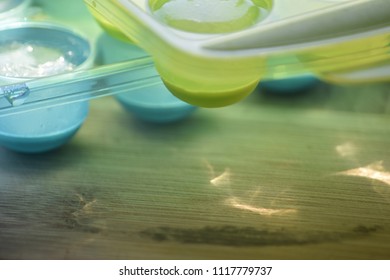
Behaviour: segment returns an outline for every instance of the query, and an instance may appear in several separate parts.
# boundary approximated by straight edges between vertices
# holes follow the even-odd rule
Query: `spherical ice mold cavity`
[[[259,84],[259,89],[269,92],[281,94],[292,94],[307,90],[318,84],[319,82],[318,78],[310,74],[296,76],[283,79],[273,79],[275,80],[264,81]]]
[[[89,42],[78,34],[62,26],[44,23],[30,23],[26,22],[8,25],[0,29],[0,84],[19,84],[34,78],[48,76],[80,69],[91,67],[94,59],[94,51]],[[44,152],[58,147],[64,144],[75,134],[86,118],[88,111],[88,101],[62,105],[0,117],[0,145],[19,152],[33,153]],[[16,100],[8,100],[15,105],[21,105],[24,100],[18,100],[18,94],[14,95],[7,96]],[[28,98],[24,94],[22,98]]]
[[[14,151],[28,153],[37,153],[49,151],[59,147],[68,142],[75,134],[84,121],[88,113],[88,103],[83,102],[73,104],[63,105],[56,107],[41,109],[34,111],[7,116],[0,118],[0,145]]]
[[[167,89],[160,85],[156,85],[144,89],[133,91],[130,93],[120,94],[116,95],[117,100],[131,113],[137,118],[144,121],[155,123],[170,123],[179,121],[185,119],[195,111],[196,107],[182,101],[171,94]]]
[[[170,123],[179,121],[186,118],[194,112],[196,107],[182,101],[171,94],[162,83],[156,85],[150,86],[136,90],[132,90],[127,93],[122,93],[115,96],[118,101],[126,110],[137,118],[143,121],[155,123]],[[110,64],[130,60],[135,57],[146,56],[145,52],[135,45],[112,37],[106,34],[102,34],[98,41],[100,56],[101,59],[104,64]]]
[[[267,80],[277,77],[299,76],[308,72],[320,77],[333,72],[346,72],[375,67],[390,59],[390,47],[388,43],[390,32],[390,1],[386,0],[369,1],[363,0],[345,1],[311,0],[244,0],[238,1],[204,0],[84,0],[98,21],[107,25],[111,33],[116,29],[153,56],[156,67],[165,84],[174,95],[191,104],[204,107],[221,107],[237,102],[252,92],[260,80]]]

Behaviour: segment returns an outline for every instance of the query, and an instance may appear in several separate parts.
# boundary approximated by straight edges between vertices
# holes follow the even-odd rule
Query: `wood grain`
[[[92,101],[89,118],[70,143],[53,152],[37,155],[22,155],[0,148],[0,259],[388,259],[390,255],[390,84],[380,84],[355,87],[319,86],[306,93],[292,96],[278,96],[256,92],[239,104],[221,109],[200,109],[188,119],[172,125],[154,125],[140,122],[123,110],[112,97]]]

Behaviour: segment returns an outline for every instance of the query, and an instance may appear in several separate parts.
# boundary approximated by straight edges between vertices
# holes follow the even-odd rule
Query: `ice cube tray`
[[[214,1],[180,0],[84,0],[91,12],[106,30],[115,36],[131,40],[152,55],[159,73],[166,85],[174,95],[189,103],[204,107],[218,107],[235,103],[251,93],[260,80],[286,78],[297,75],[311,73],[323,79],[341,82],[373,81],[389,79],[390,49],[390,1],[386,0],[278,0]]]
[[[73,70],[90,68],[93,64],[95,56],[95,47],[91,45],[89,41],[82,36],[66,27],[49,23],[39,22],[17,22],[0,26],[0,85],[12,83],[18,83],[10,86],[0,87],[0,96],[4,93],[8,102],[15,106],[20,106],[28,99],[30,90],[26,84],[29,80],[67,72],[71,75]],[[0,145],[15,151],[27,153],[36,153],[45,152],[59,147],[67,142],[77,131],[83,123],[88,113],[88,101],[66,104],[52,108],[44,108],[11,116],[0,116]],[[48,87],[47,91],[54,91],[55,95],[57,89]],[[0,103],[0,109],[7,100],[2,99]]]

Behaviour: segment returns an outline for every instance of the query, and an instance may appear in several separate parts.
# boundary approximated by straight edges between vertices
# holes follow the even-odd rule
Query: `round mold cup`
[[[257,70],[252,67],[242,67],[248,61],[244,58],[240,60],[221,59],[218,55],[214,57],[202,52],[194,53],[181,50],[177,51],[173,48],[163,48],[167,52],[163,54],[158,48],[154,54],[155,64],[157,69],[168,89],[177,97],[184,101],[196,106],[211,108],[228,106],[238,102],[251,94],[256,87],[261,77]],[[202,45],[202,41],[225,34],[245,31],[253,28],[267,19],[273,8],[273,0],[234,0],[228,1],[210,0],[147,0],[149,14],[162,25],[170,29],[175,36],[184,38],[189,42],[196,41]],[[240,62],[242,70],[237,72],[237,66]],[[171,37],[171,42],[176,41],[175,37]],[[144,38],[145,45],[150,41]],[[155,46],[149,46],[150,51]],[[139,39],[140,43],[144,41]]]
[[[279,79],[271,80],[260,82],[259,87],[262,90],[273,93],[282,94],[294,94],[300,92],[305,91],[313,87],[319,83],[319,80],[314,75],[308,74],[296,76],[284,79]]]
[[[31,4],[31,0],[1,0],[0,3],[0,22],[16,21],[14,20],[16,19],[20,19],[24,17],[27,9],[30,5]]]
[[[162,85],[155,85],[149,87],[133,91],[129,93],[120,94],[116,95],[116,99],[120,102],[120,104],[137,118],[143,121],[159,124],[164,124],[176,122],[185,119],[198,108],[194,106],[182,101],[176,97]]]
[[[140,120],[152,123],[163,124],[176,122],[186,118],[198,108],[183,101],[182,101],[176,97],[161,83],[160,85],[155,85],[129,92],[115,95],[116,100],[130,113]],[[146,55],[146,53],[134,44],[120,40],[107,34],[103,34],[99,39],[98,43],[101,48],[100,55],[102,62],[106,64],[115,63],[132,59]]]
[[[94,50],[89,42],[78,34],[64,27],[48,23],[40,23],[25,22],[11,24],[0,28],[0,65],[0,85],[24,82],[34,78],[53,75],[65,72],[87,68],[93,66],[94,56]],[[13,151],[25,153],[39,153],[49,151],[57,148],[68,142],[75,134],[87,117],[89,104],[87,100],[82,102],[60,105],[0,117],[0,145]]]

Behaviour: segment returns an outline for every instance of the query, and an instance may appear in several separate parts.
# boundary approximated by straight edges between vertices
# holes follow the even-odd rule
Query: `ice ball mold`
[[[40,76],[44,77],[77,69],[91,68],[94,57],[94,51],[89,42],[78,34],[62,26],[45,23],[21,22],[3,26],[0,31],[0,59],[1,63],[0,74],[0,84],[20,83],[17,85],[23,90],[23,82]],[[44,108],[0,117],[0,145],[18,152],[31,153],[45,152],[56,148],[67,142],[77,131],[87,117],[88,109],[88,101],[70,104],[60,105],[49,108]],[[19,97],[25,98],[25,96],[16,96],[14,100],[8,100],[16,106],[22,104],[24,100],[18,100]],[[1,99],[0,103],[8,101]],[[28,95],[28,88],[24,89]]]
[[[349,82],[347,73],[383,66],[390,63],[390,0],[346,0],[342,1],[322,0],[272,0],[230,1],[214,0],[206,1],[174,0],[155,1],[151,0],[84,0],[96,19],[109,30],[133,41],[153,56],[157,68],[164,82],[174,95],[187,102],[204,107],[215,107],[224,106],[237,102],[249,94],[262,79],[281,79],[306,73],[311,73],[325,79],[330,75],[334,81],[337,76],[341,82]],[[261,7],[260,16],[247,15],[245,11],[239,13],[238,20],[247,19],[252,20],[250,24],[231,24],[235,28],[221,29],[216,28],[215,22],[210,24],[210,19],[217,14],[218,10],[211,8],[211,2],[217,6],[223,2],[231,2],[237,4],[244,2],[251,7]],[[195,24],[193,18],[186,22],[179,15],[167,12],[157,13],[169,5],[188,3],[204,5],[204,9],[197,7],[197,13],[203,14],[199,23]]]

